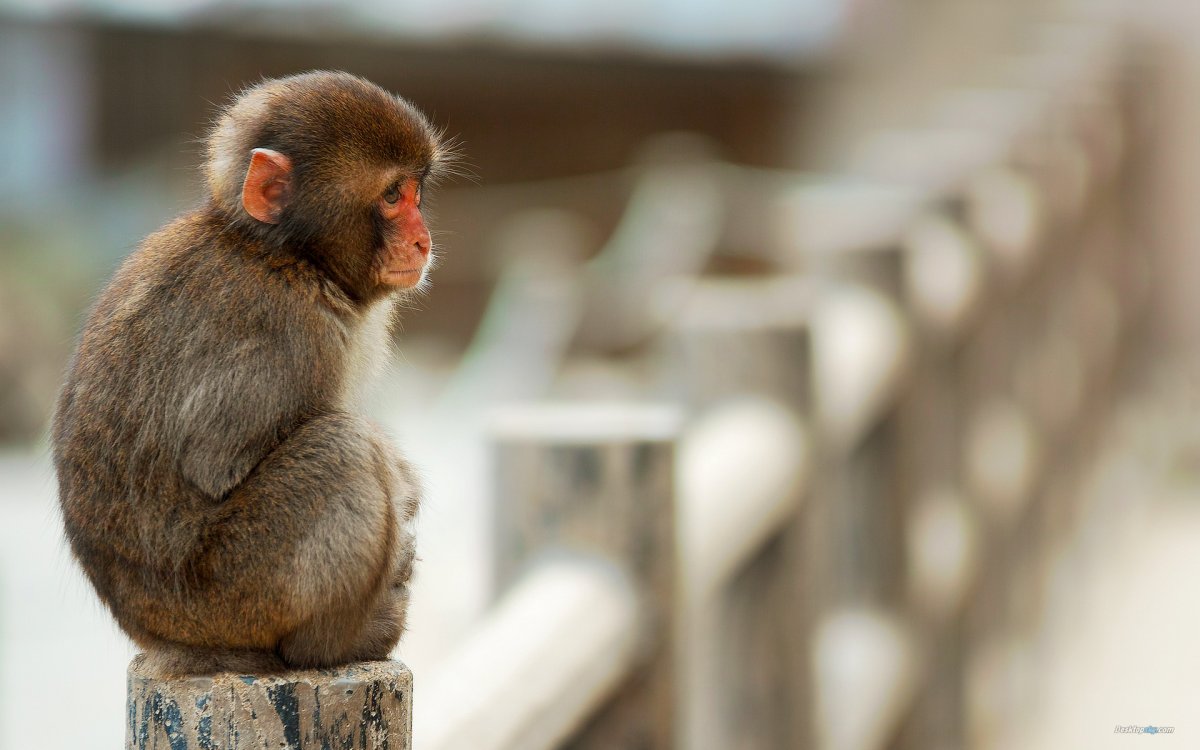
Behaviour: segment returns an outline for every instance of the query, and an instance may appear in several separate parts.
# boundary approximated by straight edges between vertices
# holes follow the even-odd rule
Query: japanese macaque
[[[207,201],[150,236],[122,265],[91,311],[59,399],[52,433],[64,525],[74,555],[120,626],[147,654],[149,667],[166,675],[326,667],[351,661],[387,658],[403,631],[415,543],[409,527],[420,501],[415,473],[373,423],[356,410],[362,380],[388,352],[388,327],[396,298],[422,285],[431,263],[431,239],[422,216],[423,190],[448,165],[448,150],[425,117],[407,101],[349,73],[315,72],[260,83],[244,92],[220,116],[207,141]]]

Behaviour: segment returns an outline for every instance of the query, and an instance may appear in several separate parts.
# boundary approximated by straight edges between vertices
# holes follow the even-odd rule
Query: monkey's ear
[[[242,188],[242,205],[248,214],[263,223],[278,224],[283,211],[291,195],[292,164],[289,158],[281,153],[268,149],[256,148],[251,151],[251,159]]]

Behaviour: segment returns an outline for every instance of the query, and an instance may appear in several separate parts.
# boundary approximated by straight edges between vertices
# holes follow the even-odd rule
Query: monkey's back
[[[165,630],[206,640],[204,606],[237,606],[221,593],[233,573],[212,569],[204,555],[211,539],[229,520],[228,495],[298,422],[329,407],[340,386],[340,374],[324,370],[346,338],[333,311],[313,302],[322,292],[300,266],[274,264],[248,250],[244,237],[230,238],[202,211],[182,217],[150,237],[123,263],[90,312],[59,400],[53,428],[53,442],[63,520],[73,552],[122,627],[136,639]]]

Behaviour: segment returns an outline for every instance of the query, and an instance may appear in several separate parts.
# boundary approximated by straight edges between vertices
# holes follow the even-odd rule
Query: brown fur
[[[423,176],[436,169],[444,152],[424,117],[405,101],[346,73],[311,73],[261,84],[245,93],[223,113],[210,139],[207,173],[212,195],[205,205],[150,236],[122,265],[90,314],[60,397],[52,433],[65,528],[75,556],[120,625],[165,674],[328,666],[353,660],[385,658],[403,632],[414,542],[406,527],[417,510],[419,490],[411,470],[376,427],[348,409],[356,357],[385,348],[361,339],[383,335],[375,320],[395,298],[374,276],[382,228],[373,201],[398,174]],[[278,226],[258,223],[242,210],[237,193],[254,147],[271,148],[289,156],[295,166],[295,190]]]

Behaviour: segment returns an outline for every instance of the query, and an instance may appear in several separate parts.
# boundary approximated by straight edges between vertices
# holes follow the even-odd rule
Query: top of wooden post
[[[263,747],[300,750],[334,747],[345,750],[410,750],[411,744],[413,674],[403,663],[392,661],[354,663],[331,669],[294,671],[268,675],[243,675],[231,673],[162,679],[148,671],[144,654],[133,659],[128,669],[126,750],[169,748],[173,750],[256,750]]]

